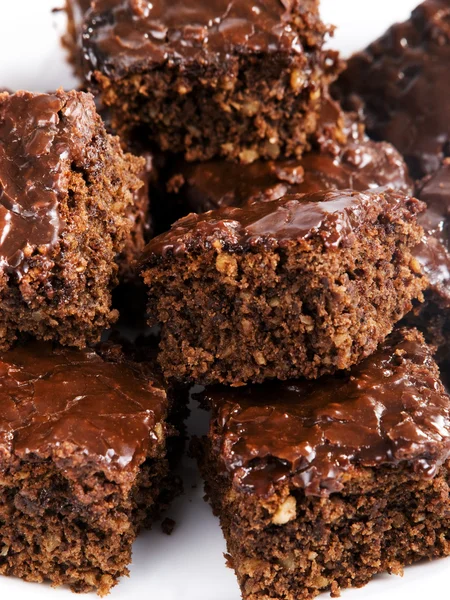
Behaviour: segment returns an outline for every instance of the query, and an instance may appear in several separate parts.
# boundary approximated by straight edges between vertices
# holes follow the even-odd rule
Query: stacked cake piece
[[[322,23],[317,0],[68,0],[69,31],[66,40],[76,69],[96,99],[103,121],[89,92],[0,93],[0,191],[2,223],[0,277],[1,420],[0,425],[0,573],[106,594],[127,570],[133,541],[141,527],[149,525],[179,489],[170,468],[183,410],[183,391],[193,383],[207,386],[199,399],[212,412],[209,436],[193,444],[206,484],[207,493],[227,539],[229,565],[235,569],[244,600],[307,600],[322,592],[363,585],[379,572],[398,572],[415,560],[450,555],[450,403],[433,353],[443,366],[449,358],[449,270],[448,223],[450,183],[446,114],[434,106],[448,51],[449,0],[428,0],[404,23],[354,59],[336,83],[342,63],[324,44],[331,29]],[[148,296],[148,324],[161,328],[156,354],[98,342],[118,316],[110,295],[119,282],[135,283],[139,276]],[[426,96],[418,114],[410,90],[416,85]],[[133,313],[134,299],[125,295],[124,317]],[[156,231],[167,230],[149,241],[151,207]]]
[[[307,145],[309,137],[316,129],[321,100],[337,69],[336,55],[324,50],[323,43],[327,30],[320,18],[318,0],[258,0],[249,3],[245,0],[215,0],[211,2],[175,0],[158,0],[153,2],[69,0],[70,30],[75,41],[82,39],[83,55],[75,51],[74,62],[79,65],[93,88],[101,94],[103,102],[111,109],[113,128],[126,137],[136,128],[151,142],[168,151],[183,153],[188,160],[204,160],[218,155],[249,163],[259,157],[300,156]]]
[[[230,564],[235,568],[244,598],[254,600],[263,598],[308,599],[327,589],[337,596],[342,587],[365,585],[374,575],[383,571],[402,573],[402,567],[415,561],[449,554],[449,500],[450,400],[439,380],[439,373],[430,351],[418,331],[400,329],[395,332],[369,357],[348,371],[314,381],[298,380],[234,388],[214,387],[207,390],[204,399],[212,409],[211,430],[202,450],[200,463],[207,483],[206,490],[227,538]]]
[[[147,176],[145,161],[122,151],[118,138],[108,135],[91,96],[83,93],[58,91],[52,94],[0,93],[0,197],[1,201],[0,326],[0,511],[2,526],[0,537],[0,573],[35,581],[50,580],[54,585],[67,584],[75,591],[97,590],[103,596],[127,570],[131,557],[131,546],[140,528],[149,525],[180,487],[169,468],[169,451],[177,431],[180,400],[160,378],[158,370],[135,363],[116,346],[95,347],[103,331],[118,318],[111,304],[111,292],[119,277],[129,273],[144,243],[145,219],[140,217],[149,201],[142,178]]]
[[[176,161],[169,171],[170,203],[198,213],[186,216],[148,244],[140,263],[149,292],[149,321],[162,324],[159,362],[167,379],[207,385],[201,401],[213,411],[209,436],[196,448],[212,507],[220,519],[228,547],[229,565],[235,569],[245,600],[312,598],[326,589],[337,595],[341,588],[363,585],[379,572],[400,573],[404,566],[421,559],[449,555],[449,504],[450,400],[442,384],[433,351],[414,326],[422,326],[433,345],[440,338],[440,360],[445,353],[445,300],[448,290],[446,205],[432,190],[441,190],[446,167],[416,188],[427,205],[410,197],[414,185],[398,151],[380,138],[370,140],[359,125],[361,101],[348,104],[353,113],[345,114],[325,95],[316,133],[303,157],[280,156],[245,164],[229,164],[220,159],[190,164]],[[397,326],[406,314],[409,328]]]

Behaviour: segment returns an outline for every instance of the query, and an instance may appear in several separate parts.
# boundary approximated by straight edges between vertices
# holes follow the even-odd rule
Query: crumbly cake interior
[[[229,552],[228,564],[235,570],[244,600],[265,600],[269,598],[282,598],[286,600],[309,600],[327,590],[336,598],[344,588],[365,586],[376,574],[385,572],[401,575],[404,567],[423,559],[431,559],[450,555],[448,502],[450,492],[449,463],[443,466],[435,478],[430,481],[396,469],[368,469],[347,480],[345,491],[326,499],[307,497],[295,492],[289,496],[296,499],[297,517],[282,526],[276,522],[288,519],[291,502],[285,490],[264,500],[233,490],[215,454],[215,449],[207,446],[202,471],[206,482],[206,492],[215,513],[219,516]],[[286,517],[282,511],[274,518],[275,507],[284,506]]]
[[[426,283],[410,250],[420,241],[421,231],[411,217],[389,219],[374,203],[371,208],[366,206],[366,221],[353,236],[351,247],[329,252],[320,236],[304,245],[291,242],[283,247],[257,246],[248,251],[220,245],[220,234],[215,243],[209,240],[197,250],[160,257],[157,252],[151,264],[143,265],[143,278],[148,287],[150,324],[159,321],[162,325],[159,361],[166,377],[204,384],[215,383],[239,384],[250,381],[261,382],[269,378],[287,379],[302,376],[312,378],[350,366],[372,353],[393,327],[412,307],[411,300],[420,296]]]
[[[51,459],[23,461],[17,459],[2,472],[2,484],[0,488],[0,519],[2,523],[0,570],[1,575],[11,575],[33,582],[50,581],[53,586],[68,585],[75,592],[97,591],[100,596],[106,596],[121,576],[128,574],[128,566],[131,561],[131,545],[142,526],[150,525],[178,489],[177,483],[168,477],[169,467],[165,457],[149,458],[141,468],[136,480],[127,473],[113,479],[95,463],[90,464],[82,455],[73,455],[69,445],[61,448],[61,455],[66,450],[68,455],[55,464]]]
[[[2,318],[0,324],[0,347],[4,349],[10,346],[22,331],[38,338],[56,340],[64,344],[82,347],[88,343],[97,342],[103,330],[116,320],[117,314],[111,307],[111,291],[117,281],[116,257],[124,247],[130,235],[132,223],[127,214],[133,200],[133,193],[143,185],[136,175],[143,165],[140,159],[124,154],[119,145],[119,140],[106,134],[101,120],[97,116],[92,123],[93,129],[89,144],[85,149],[84,160],[75,160],[63,174],[67,182],[67,193],[60,197],[57,216],[65,225],[63,233],[51,248],[35,248],[27,259],[27,269],[22,273],[4,270],[0,274],[0,297],[2,304]]]

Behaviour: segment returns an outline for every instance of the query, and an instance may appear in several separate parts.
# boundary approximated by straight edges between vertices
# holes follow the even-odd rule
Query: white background
[[[178,522],[171,537],[162,534],[157,524],[151,532],[143,534],[135,544],[130,578],[123,579],[110,596],[113,600],[239,600],[240,596],[233,572],[225,567],[223,555],[225,547],[217,520],[212,515],[208,505],[202,499],[202,485],[192,461],[185,459],[182,468],[186,490],[185,495],[176,501],[168,515]],[[51,9],[62,5],[63,0],[0,0],[0,87],[46,91],[60,86],[68,88],[76,85],[59,43],[59,35],[64,27],[64,14],[52,14]],[[322,0],[322,8],[325,19],[339,26],[332,44],[346,54],[358,50],[380,34],[394,21],[405,19],[418,0]],[[344,600],[429,600],[449,599],[450,559],[408,568],[403,578],[385,575],[377,578],[364,589],[343,592]],[[68,600],[73,597],[66,589],[51,590],[47,585],[30,584],[3,577],[0,581],[0,600]],[[199,432],[206,426],[205,417],[197,415],[190,422],[191,432]],[[91,594],[85,598],[95,599],[95,595]]]

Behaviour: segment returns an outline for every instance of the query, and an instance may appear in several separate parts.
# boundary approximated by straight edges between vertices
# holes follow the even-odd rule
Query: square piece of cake
[[[128,573],[132,544],[142,526],[149,526],[178,489],[178,483],[170,474],[167,450],[175,431],[168,419],[175,404],[161,384],[155,383],[146,367],[125,360],[120,353],[113,351],[100,355],[93,351],[56,347],[44,342],[34,342],[26,346],[15,348],[0,355],[0,574],[16,576],[34,582],[50,581],[54,586],[67,584],[76,592],[96,591],[101,595],[107,594],[121,576]]]
[[[436,170],[444,157],[450,155],[450,104],[445,100],[450,95],[450,79],[447,74],[450,60],[450,0],[426,0],[414,10],[408,21],[394,25],[381,37],[370,45],[366,50],[355,55],[348,61],[348,66],[336,85],[338,95],[343,96],[349,103],[348,108],[362,105],[366,114],[368,133],[376,139],[391,142],[405,158],[414,177],[419,178]]]
[[[450,400],[439,378],[439,372],[431,351],[417,330],[401,330],[396,332],[371,356],[351,370],[315,381],[298,380],[237,388],[218,387],[205,390],[205,401],[212,409],[210,432],[199,453],[207,494],[220,521],[228,546],[228,563],[236,572],[244,600],[266,600],[273,597],[288,600],[308,600],[322,592],[330,591],[335,598],[342,588],[363,586],[376,574],[386,572],[400,574],[405,566],[417,561],[450,555],[450,491],[449,487],[450,451]]]
[[[143,184],[138,175],[143,170],[144,161],[122,151],[118,138],[108,135],[96,110],[92,96],[79,92],[58,91],[53,94],[34,94],[27,92],[0,95],[0,348],[7,349],[20,333],[28,333],[38,338],[58,341],[66,345],[82,346],[98,340],[103,329],[109,326],[117,316],[111,309],[111,291],[117,280],[119,254],[127,248],[128,255],[136,245],[132,238],[133,220],[130,216],[134,209],[136,195]]]
[[[131,0],[93,0],[86,12],[86,0],[68,0],[70,37],[83,40],[80,47],[85,75],[92,90],[99,93],[105,105],[110,108],[114,129],[125,138],[136,129],[163,150],[184,154],[187,160],[205,160],[218,155],[247,163],[259,158],[275,158],[280,155],[300,156],[308,145],[310,136],[316,129],[321,99],[339,70],[336,54],[322,48],[328,30],[319,17],[318,0],[236,0],[232,2],[228,0],[155,0],[150,3]],[[85,15],[80,25],[80,13]]]
[[[272,378],[284,379],[303,376],[311,378],[349,367],[371,354],[412,306],[412,300],[420,297],[426,282],[411,252],[423,235],[415,217],[426,207],[423,203],[395,191],[356,192],[331,190],[312,194],[289,195],[271,202],[259,202],[243,208],[224,208],[199,215],[192,214],[174,224],[171,230],[153,239],[147,246],[140,263],[144,281],[148,288],[150,325],[160,323],[162,327],[159,361],[166,378],[205,384],[224,383],[235,385]]]

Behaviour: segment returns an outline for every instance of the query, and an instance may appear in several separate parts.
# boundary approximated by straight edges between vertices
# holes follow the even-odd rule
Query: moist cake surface
[[[111,309],[110,291],[117,281],[117,257],[126,247],[132,247],[132,220],[130,216],[135,197],[142,185],[138,176],[144,161],[122,152],[118,139],[107,134],[90,95],[79,92],[64,92],[60,90],[52,94],[34,94],[27,92],[0,95],[0,341],[0,346],[7,347],[22,332],[72,345],[83,346],[98,339],[102,330],[115,320],[116,314]]]
[[[80,350],[61,348],[53,349],[50,344],[31,343],[23,347],[17,347],[2,356],[2,379],[0,397],[1,412],[3,416],[1,443],[3,452],[21,457],[28,455],[58,455],[61,446],[72,447],[74,452],[103,463],[106,468],[124,468],[138,465],[158,447],[155,427],[167,414],[167,398],[163,389],[153,388],[137,365],[132,364],[107,362],[92,350]]]
[[[33,342],[0,355],[0,473],[0,513],[2,518],[0,573],[38,582],[49,581],[54,585],[68,585],[76,592],[96,591],[101,595],[106,595],[122,575],[128,574],[128,565],[131,561],[131,546],[142,526],[149,526],[177,490],[176,480],[169,473],[168,444],[175,431],[167,422],[171,401],[162,385],[152,382],[150,370],[128,361],[117,351],[101,355],[91,350],[68,349],[41,342]]]
[[[309,194],[288,195],[271,202],[254,204],[243,208],[225,208],[198,215],[192,214],[174,224],[170,231],[155,238],[149,243],[141,259],[141,265],[145,265],[148,260],[156,256],[177,255],[196,248],[207,248],[215,236],[225,245],[233,246],[235,250],[246,249],[259,244],[281,245],[311,238],[317,234],[323,241],[325,246],[331,248],[344,245],[360,224],[371,201],[370,194],[359,193],[348,190],[339,191],[331,190]],[[374,199],[383,201],[394,210],[401,207],[406,197],[401,194],[389,193],[385,195],[373,195]],[[409,203],[411,208],[420,211],[424,205],[412,198]]]
[[[238,389],[219,387],[205,389],[204,400],[213,409],[209,435],[197,449],[208,497],[220,521],[227,542],[228,564],[235,570],[244,600],[264,600],[274,598],[309,600],[326,591],[336,598],[343,588],[364,586],[376,575],[385,572],[399,574],[412,562],[450,555],[449,532],[450,400],[439,378],[439,372],[430,349],[416,330],[398,330],[371,356],[350,370],[312,382],[301,380],[243,387]]]
[[[314,381],[295,380],[234,388],[219,387],[205,390],[205,400],[213,409],[215,422],[219,429],[221,458],[236,487],[249,493],[265,495],[279,483],[290,479],[291,484],[304,490],[305,495],[324,496],[341,491],[345,485],[345,474],[351,469],[408,463],[424,477],[432,477],[450,455],[450,401],[438,379],[430,348],[425,345],[418,334],[404,332],[393,334],[377,352],[348,371]]]
[[[148,245],[140,262],[143,279],[148,287],[150,324],[162,323],[162,338],[159,359],[166,377],[205,383],[218,382],[236,384],[275,377],[279,379],[301,376],[312,378],[353,364],[372,352],[391,331],[395,322],[411,309],[411,299],[420,297],[426,282],[410,252],[421,241],[422,231],[415,219],[426,205],[392,190],[375,192],[330,191],[306,195],[289,195],[271,202],[261,202],[242,208],[223,208],[199,215],[192,214],[174,224],[170,231],[155,238]]]
[[[230,53],[243,48],[249,53],[277,52],[281,50],[302,53],[298,32],[291,22],[291,17],[300,6],[298,2],[281,2],[277,0],[259,0],[249,3],[244,0],[212,0],[206,3],[198,0],[155,0],[151,5],[134,3],[129,0],[98,0],[93,3],[92,31],[85,34],[86,48],[92,65],[107,74],[134,70],[143,62],[152,65],[171,61],[185,64],[225,60]],[[316,2],[308,0],[299,11],[300,18],[308,19],[307,11],[315,12]],[[322,43],[321,37],[314,38],[311,32],[311,45]]]

